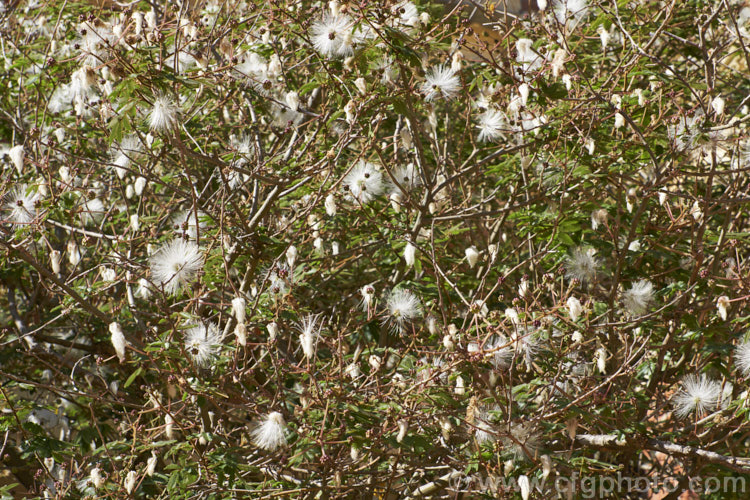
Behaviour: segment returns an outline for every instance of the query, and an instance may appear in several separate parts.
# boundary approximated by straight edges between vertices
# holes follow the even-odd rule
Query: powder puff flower
[[[513,356],[513,349],[512,345],[504,335],[496,335],[491,338],[487,344],[485,349],[491,356],[491,362],[494,367],[499,370],[508,367]]]
[[[449,100],[455,97],[458,93],[461,87],[461,83],[459,78],[450,67],[442,65],[438,65],[431,68],[425,75],[425,81],[422,85],[421,90],[425,96],[425,100],[429,102],[439,97]]]
[[[269,451],[273,451],[287,444],[286,433],[286,423],[281,413],[277,412],[271,412],[262,419],[251,432],[253,443],[260,448]]]
[[[745,377],[750,376],[750,342],[744,342],[735,349],[735,361],[738,367]]]
[[[531,367],[534,357],[537,355],[540,345],[539,333],[528,328],[519,327],[511,335],[511,340],[515,347],[515,352],[517,356],[522,357],[527,366]]]
[[[481,142],[485,142],[496,141],[503,137],[503,130],[507,129],[505,114],[498,110],[488,109],[479,115],[477,127],[479,130],[478,140]]]
[[[496,439],[496,432],[491,422],[492,417],[487,410],[481,410],[476,417],[474,432],[476,441],[480,445],[487,443],[493,443]]]
[[[318,340],[322,326],[322,322],[319,323],[320,315],[309,314],[296,324],[296,327],[300,333],[300,343],[304,356],[309,359],[314,356]]]
[[[216,324],[210,322],[208,323],[203,323],[191,328],[186,332],[185,341],[185,349],[197,366],[203,367],[207,366],[214,360],[218,353],[221,346],[222,336]]]
[[[102,200],[98,198],[94,198],[83,202],[80,209],[81,222],[86,226],[95,225],[99,225],[107,211]]]
[[[178,234],[185,234],[191,239],[197,239],[199,229],[202,234],[207,225],[205,221],[206,214],[198,209],[197,213],[193,210],[185,210],[175,215],[171,221],[171,225]]]
[[[392,331],[402,332],[405,326],[422,316],[422,309],[420,301],[411,291],[403,289],[398,289],[391,292],[386,302],[386,311],[387,315],[383,320],[383,324],[389,324]]]
[[[157,131],[166,132],[176,127],[179,109],[174,103],[171,98],[165,95],[159,95],[155,97],[153,105],[148,118],[150,130]]]
[[[699,376],[695,375],[689,375],[682,380],[682,390],[674,397],[675,413],[680,418],[684,418],[694,412],[699,418],[709,411],[716,408],[721,398],[722,389],[720,383],[711,379],[704,374]]]
[[[596,271],[599,264],[598,260],[594,257],[595,251],[592,249],[588,249],[578,246],[566,260],[566,265],[567,269],[566,276],[570,279],[577,279],[583,283],[592,281],[596,276]]]
[[[623,303],[626,309],[631,315],[636,316],[644,314],[648,309],[649,303],[653,300],[654,292],[652,283],[646,280],[641,280],[633,284],[632,288],[624,292],[622,297]]]
[[[716,305],[719,315],[724,322],[727,318],[728,314],[728,309],[730,305],[730,300],[728,296],[720,296],[717,300]]]
[[[363,205],[368,203],[383,193],[384,189],[383,175],[378,165],[362,160],[360,160],[350,171],[344,179],[344,184],[348,190],[351,197],[358,202]]]
[[[167,294],[174,294],[194,280],[203,265],[201,251],[196,243],[179,238],[164,245],[150,258],[151,273],[154,283],[161,285]]]
[[[25,184],[21,184],[4,197],[3,207],[7,213],[5,218],[7,222],[19,225],[31,223],[37,215],[37,211],[35,205],[39,198],[38,192]]]
[[[352,20],[349,16],[341,14],[337,15],[326,14],[323,18],[318,20],[313,23],[310,30],[312,43],[315,49],[324,56],[329,57],[344,57],[353,55],[355,38],[352,32]]]

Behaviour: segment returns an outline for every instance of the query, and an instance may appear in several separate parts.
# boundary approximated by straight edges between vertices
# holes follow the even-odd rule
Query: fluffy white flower
[[[470,268],[474,268],[478,261],[480,256],[479,252],[475,246],[472,246],[465,249],[465,256]]]
[[[286,433],[286,423],[281,413],[277,412],[271,412],[260,421],[251,432],[253,443],[260,448],[269,451],[273,451],[287,444]]]
[[[35,205],[39,197],[38,192],[25,184],[21,184],[7,194],[4,198],[3,205],[7,214],[5,218],[7,222],[19,225],[31,223],[37,215],[37,211]]]
[[[319,323],[320,315],[307,314],[300,322],[296,324],[296,326],[300,334],[300,343],[304,356],[309,359],[314,356],[318,340],[322,326],[322,322]]]
[[[508,367],[513,356],[513,347],[511,342],[503,335],[497,335],[492,337],[487,344],[486,349],[491,356],[491,362],[496,369],[503,369]]]
[[[124,485],[127,493],[131,494],[135,488],[137,481],[137,471],[132,470],[127,473]]]
[[[735,361],[738,367],[745,377],[750,376],[750,342],[744,342],[735,348]]]
[[[480,114],[477,121],[477,127],[479,130],[478,140],[481,142],[497,141],[503,137],[503,133],[507,128],[506,118],[504,113],[495,109],[488,109]]]
[[[425,75],[425,81],[422,85],[421,90],[428,102],[440,97],[447,100],[454,98],[459,92],[461,85],[460,79],[449,66],[438,65],[431,68]]]
[[[626,309],[631,315],[636,316],[644,314],[648,309],[649,303],[653,300],[654,294],[653,285],[647,280],[641,280],[633,284],[632,288],[622,293],[622,297],[623,303]]]
[[[474,430],[476,442],[480,445],[487,443],[493,443],[496,439],[496,432],[491,422],[491,416],[487,410],[483,410],[477,413]]]
[[[692,374],[684,378],[682,382],[682,389],[674,398],[675,412],[678,417],[684,418],[694,412],[699,417],[716,408],[721,397],[721,385],[719,382],[712,380],[704,374],[699,376]]]
[[[177,123],[179,109],[174,103],[171,98],[165,95],[159,95],[154,98],[154,102],[148,118],[150,130],[157,131],[166,132],[176,127]]]
[[[344,185],[348,188],[349,196],[361,204],[367,204],[378,196],[382,194],[384,190],[384,186],[382,173],[378,165],[362,160],[360,160],[350,171],[344,179]]]
[[[109,330],[111,334],[111,341],[112,343],[120,363],[124,362],[126,358],[126,347],[127,343],[125,338],[120,324],[116,322],[112,322],[109,326]]]
[[[343,14],[336,15],[326,14],[323,18],[314,22],[310,28],[311,40],[315,49],[322,55],[328,57],[344,57],[353,55],[354,51],[355,37],[352,31],[353,20],[347,15]]]
[[[202,255],[198,246],[193,242],[178,238],[164,245],[150,258],[151,273],[153,282],[164,287],[165,292],[169,294],[177,293],[182,287],[187,285],[194,280],[197,274],[202,269]]]
[[[102,200],[98,198],[93,198],[93,199],[85,201],[81,204],[80,211],[81,222],[85,225],[96,225],[100,224],[107,211]]]
[[[208,323],[202,323],[187,330],[185,338],[185,349],[197,366],[206,367],[214,360],[218,353],[221,346],[222,336],[216,324],[210,322]]]
[[[594,250],[581,247],[577,247],[566,260],[566,265],[567,269],[566,276],[570,279],[577,279],[583,283],[592,281],[596,276],[596,271],[599,264],[597,259],[594,256]]]
[[[402,332],[405,326],[422,316],[422,309],[420,301],[411,291],[404,289],[398,289],[391,292],[386,302],[387,316],[383,319],[383,323],[389,325],[392,331]]]

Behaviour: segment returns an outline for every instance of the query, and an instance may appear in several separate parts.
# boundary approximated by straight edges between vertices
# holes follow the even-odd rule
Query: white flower
[[[335,216],[337,212],[337,208],[335,198],[331,192],[325,199],[324,205],[326,210],[327,215],[331,216],[331,217]]]
[[[513,347],[506,337],[502,335],[496,335],[491,338],[487,345],[486,349],[491,356],[491,362],[496,369],[502,369],[508,366],[513,356]]]
[[[325,14],[323,18],[314,22],[310,29],[311,39],[314,47],[318,52],[327,57],[344,57],[352,55],[354,51],[355,36],[352,32],[352,19],[347,15],[342,14],[336,15]]]
[[[170,97],[162,94],[155,97],[153,105],[148,118],[150,130],[166,132],[176,127],[177,123],[179,109],[174,103]]]
[[[750,342],[744,342],[735,349],[735,361],[738,367],[745,377],[750,376]]]
[[[158,458],[154,452],[152,452],[152,456],[147,460],[146,474],[149,476],[153,476],[154,473],[156,468]]]
[[[636,316],[642,315],[647,311],[649,304],[653,299],[654,295],[653,285],[648,280],[640,280],[632,285],[632,288],[624,292],[622,297],[623,303],[626,309],[631,315]]]
[[[349,196],[358,202],[363,205],[368,203],[383,193],[384,189],[383,176],[378,165],[362,160],[360,160],[349,172],[343,181],[349,192]]]
[[[387,315],[383,320],[383,324],[388,323],[392,331],[402,332],[405,326],[422,316],[422,309],[420,301],[411,291],[404,289],[398,289],[391,292],[386,302]]]
[[[567,305],[570,317],[573,322],[577,321],[581,314],[583,310],[581,303],[576,297],[571,297],[567,301]]]
[[[449,100],[455,97],[458,93],[461,87],[460,78],[453,72],[451,68],[443,65],[438,65],[431,68],[425,75],[425,81],[422,85],[421,90],[425,96],[425,100],[429,102],[439,97]]]
[[[150,260],[152,278],[153,282],[164,287],[165,292],[169,294],[177,293],[183,287],[193,281],[203,265],[201,252],[198,246],[193,242],[178,238],[164,245],[157,252]]]
[[[710,410],[716,408],[719,402],[721,395],[721,385],[719,382],[712,380],[704,374],[698,376],[693,374],[685,377],[682,382],[682,390],[674,398],[675,412],[678,417],[685,418],[693,412],[699,417],[703,415]]]
[[[495,431],[491,423],[491,416],[487,410],[483,410],[477,413],[474,431],[476,440],[479,445],[489,442],[494,442],[496,439]]]
[[[507,128],[506,118],[504,113],[498,110],[492,109],[488,109],[479,115],[477,127],[479,130],[478,140],[481,142],[497,141],[503,137],[503,133]]]
[[[204,219],[207,215],[198,209],[196,217],[196,211],[192,210],[184,210],[173,217],[171,224],[175,231],[179,234],[186,234],[191,239],[196,239],[200,230],[201,235],[207,224]]]
[[[301,320],[301,321],[295,325],[300,333],[300,343],[304,356],[309,359],[314,356],[318,340],[322,326],[322,322],[319,324],[320,315],[309,314]]]
[[[216,324],[210,322],[208,323],[202,323],[187,330],[185,338],[185,350],[199,367],[206,367],[214,360],[218,353],[221,346],[222,336]]]
[[[725,106],[725,101],[722,97],[718,96],[717,96],[711,101],[711,105],[717,115],[719,116],[723,115]]]
[[[726,321],[728,312],[728,309],[730,305],[730,301],[728,296],[720,296],[717,300],[716,305],[719,315],[723,321]]]
[[[296,246],[292,245],[290,245],[287,250],[285,254],[287,263],[290,268],[294,268],[294,266],[297,256],[298,252]]]
[[[111,322],[109,326],[109,330],[111,334],[111,341],[112,343],[120,363],[124,362],[126,358],[126,347],[127,343],[123,333],[123,331],[119,323],[115,322]]]
[[[29,224],[35,219],[37,212],[35,205],[39,197],[38,191],[22,183],[4,197],[3,207],[8,213],[5,217],[6,221],[18,225]]]
[[[260,421],[251,432],[253,443],[260,448],[269,451],[273,451],[287,444],[286,433],[286,423],[281,413],[277,412],[271,412]]]
[[[578,246],[566,260],[566,265],[567,269],[566,276],[571,279],[577,279],[583,283],[591,281],[596,277],[596,270],[599,264],[597,259],[594,257],[595,251],[592,249],[588,249]]]

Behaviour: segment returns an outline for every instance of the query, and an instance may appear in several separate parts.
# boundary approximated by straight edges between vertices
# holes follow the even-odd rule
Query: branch
[[[740,473],[750,473],[750,458],[727,456],[692,446],[675,444],[655,439],[649,439],[640,444],[643,448],[662,452],[670,455],[694,458],[698,457],[712,464],[721,465]],[[601,434],[597,435],[589,434],[576,435],[576,440],[585,445],[603,448],[607,448],[622,449],[631,447],[633,443],[630,443],[616,435],[612,434]]]

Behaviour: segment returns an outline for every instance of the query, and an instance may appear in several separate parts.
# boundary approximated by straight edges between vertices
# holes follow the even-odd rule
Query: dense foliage
[[[0,242],[0,429],[4,495],[62,498],[402,497],[509,496],[541,498],[587,494],[582,484],[561,489],[562,478],[646,477],[674,497],[694,486],[693,477],[743,478],[750,470],[748,399],[750,364],[747,256],[750,152],[747,135],[750,8],[738,1],[559,0],[539,3],[543,10],[516,19],[501,12],[489,26],[469,22],[472,6],[456,9],[438,3],[269,1],[87,3],[22,1],[1,8],[0,139],[3,143]],[[725,487],[715,498],[733,498]]]

